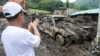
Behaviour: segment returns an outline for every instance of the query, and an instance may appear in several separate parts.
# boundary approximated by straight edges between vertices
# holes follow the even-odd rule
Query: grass
[[[30,12],[35,13],[45,13],[50,14],[52,12],[50,11],[44,10],[34,9],[30,9]]]

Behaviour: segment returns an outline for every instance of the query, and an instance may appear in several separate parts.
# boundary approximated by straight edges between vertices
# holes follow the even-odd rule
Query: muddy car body
[[[40,22],[40,25],[39,28],[43,32],[51,36],[52,37],[56,40],[57,43],[61,45],[65,45],[66,44],[66,45],[69,45],[71,43],[72,40],[71,39],[73,35],[75,37],[76,36],[77,37],[77,34],[72,31],[70,29],[67,28],[65,29],[63,27],[60,27],[61,25],[60,26],[58,26],[59,24],[58,24],[60,22],[66,21],[66,19],[67,17],[63,16],[63,15],[46,15],[46,16],[43,16],[43,18],[41,18],[41,20],[40,20],[41,22]],[[63,25],[63,24],[62,25]]]

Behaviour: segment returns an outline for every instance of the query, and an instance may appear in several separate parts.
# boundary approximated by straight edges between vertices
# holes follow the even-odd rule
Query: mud
[[[94,46],[93,47],[92,42],[96,36],[97,26],[97,18],[98,20],[97,16],[96,18],[90,16],[94,16],[92,15],[87,15],[89,16],[86,15],[84,16],[79,16],[75,18],[71,18],[67,19],[67,23],[70,23],[74,25],[72,26],[69,27],[71,28],[72,27],[72,29],[70,29],[75,31],[74,32],[78,31],[76,30],[74,30],[75,28],[73,28],[74,26],[77,27],[76,26],[80,28],[78,29],[82,28],[83,29],[87,31],[88,33],[89,31],[89,35],[87,36],[86,37],[85,35],[86,40],[83,39],[77,42],[74,42],[70,45],[68,46],[64,45],[66,46],[61,46],[57,45],[56,41],[46,34],[41,33],[41,34],[43,38],[43,42],[41,43],[46,46],[44,47],[43,45],[42,50],[41,47],[42,46],[39,47],[42,51],[43,49],[44,51],[45,56],[99,56],[99,54],[95,55],[96,54],[92,53],[92,50]],[[38,55],[40,54],[38,53],[39,49],[35,49],[37,50],[37,54],[36,52],[37,56],[39,56],[37,55],[42,56],[44,55]],[[81,31],[79,29],[78,33],[78,34],[82,34],[84,33],[81,33]],[[84,35],[80,36],[80,38],[84,37],[85,36]],[[58,24],[59,27],[59,24],[61,28],[62,24],[60,24],[62,23]],[[81,42],[83,43],[80,43]]]
[[[87,40],[93,39],[90,41],[85,41],[82,43],[81,44],[77,43],[73,43],[69,46],[64,45],[66,46],[59,46],[57,43],[56,45],[56,41],[53,39],[51,39],[53,38],[48,35],[42,32],[41,33],[42,38],[42,42],[40,46],[41,47],[39,47],[35,49],[36,51],[36,56],[97,56],[92,53],[92,49],[93,47],[91,43],[95,37],[96,35],[97,21],[94,21],[90,16],[83,18],[85,17],[81,16],[76,18],[71,19],[67,20],[70,22],[81,27],[81,25],[90,26],[92,25],[92,29],[87,29],[87,31],[91,32],[91,35],[87,37],[89,37],[89,39]],[[5,56],[5,55],[4,52],[5,54],[3,47],[1,43],[0,45],[0,56]],[[1,29],[0,30],[1,30],[0,33],[2,33],[2,31],[5,27],[4,25],[3,27],[4,24],[1,26],[1,21],[0,24]],[[3,24],[4,22],[5,21],[2,22]],[[97,19],[96,17],[95,19]]]

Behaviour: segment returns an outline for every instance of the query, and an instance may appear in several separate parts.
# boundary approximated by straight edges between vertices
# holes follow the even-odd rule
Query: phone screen
[[[36,14],[32,14],[32,23],[36,18]]]

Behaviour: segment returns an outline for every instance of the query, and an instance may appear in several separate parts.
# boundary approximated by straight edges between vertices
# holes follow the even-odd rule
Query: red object
[[[26,6],[26,1],[24,0],[8,0],[10,1],[20,3],[22,6],[24,10]]]
[[[0,6],[0,12],[2,12],[3,6]]]
[[[16,2],[22,5],[23,9],[27,8],[26,7],[26,1],[24,0],[10,0],[8,1],[15,2]],[[1,4],[0,7],[0,13],[2,13],[3,6]]]

